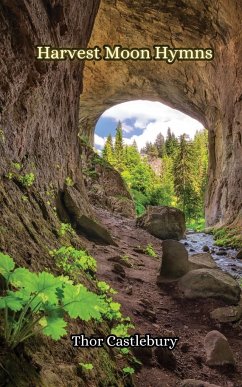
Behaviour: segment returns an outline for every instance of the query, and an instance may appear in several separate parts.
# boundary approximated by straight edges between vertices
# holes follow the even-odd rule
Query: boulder
[[[126,197],[120,197],[122,196],[117,197],[111,196],[112,197],[108,197],[107,200],[108,206],[113,212],[118,213],[127,218],[135,218],[135,215],[134,202],[130,199]]]
[[[237,304],[240,299],[240,295],[241,291],[239,285],[235,279],[230,275],[225,273],[218,269],[210,269],[204,268],[202,269],[192,270],[182,277],[179,281],[179,290],[183,293],[184,297],[192,299],[197,298],[216,298],[221,299],[230,304]]]
[[[183,238],[186,229],[185,224],[185,217],[184,213],[180,210],[172,207],[162,206],[148,206],[148,208],[144,215],[143,215],[137,219],[137,226],[138,226],[146,230],[152,235],[158,238],[163,240],[168,239],[172,239],[179,240]]]
[[[209,252],[210,250],[208,246],[206,245],[204,246],[203,247],[203,251],[205,252]]]
[[[197,253],[199,254],[194,254],[190,256],[189,256],[188,260],[189,262],[189,266],[190,270],[194,270],[202,268],[209,268],[214,269],[212,268],[217,268],[217,265],[213,259],[210,253]]]
[[[179,386],[180,387],[222,387],[214,384],[211,384],[207,382],[199,380],[191,379],[185,379],[187,380],[183,380]]]
[[[242,319],[242,306],[238,305],[239,306],[231,306],[218,308],[211,312],[210,315],[212,319],[220,323],[227,323],[236,322]]]
[[[92,215],[87,209],[85,201],[81,196],[78,190],[73,187],[66,187],[64,193],[64,202],[66,211],[71,220],[71,223],[74,224],[76,229],[83,233],[92,240],[105,244],[117,246],[110,234],[108,230],[97,222]],[[85,205],[82,204],[85,203]]]
[[[242,260],[242,250],[238,251],[237,256],[236,254],[236,259],[238,259]]]
[[[189,271],[188,253],[186,249],[183,244],[177,241],[173,240],[165,240],[162,244],[162,261],[160,271],[157,282],[160,283],[177,280]]]
[[[207,365],[212,366],[221,366],[230,365],[234,366],[235,362],[234,357],[226,337],[218,331],[214,330],[214,331],[209,332],[206,336],[204,340],[204,346],[206,353],[206,361]]]

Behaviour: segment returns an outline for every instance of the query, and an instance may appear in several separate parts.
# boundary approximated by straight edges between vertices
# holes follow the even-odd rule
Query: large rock
[[[214,310],[210,313],[211,318],[216,321],[220,323],[230,323],[240,321],[238,320],[242,319],[242,306],[238,305],[239,306],[230,306],[226,307],[218,308]]]
[[[185,224],[185,218],[184,213],[180,210],[172,207],[162,206],[148,206],[146,213],[137,219],[137,225],[145,229],[151,234],[156,237],[163,240],[168,239],[172,239],[179,240],[183,238],[186,229]]]
[[[171,240],[165,240],[162,244],[162,261],[159,275],[157,281],[159,284],[164,282],[177,280],[181,277],[185,275],[189,270],[188,253],[186,249],[183,244],[177,241]]]
[[[187,380],[183,380],[179,386],[180,387],[221,387],[221,386],[213,384],[211,384],[208,382],[203,381],[199,380],[191,379],[185,379]]]
[[[202,268],[209,268],[214,269],[212,268],[217,268],[217,265],[213,259],[210,253],[197,253],[199,254],[194,254],[190,256],[189,255],[188,261],[189,259],[189,266],[190,270],[194,270]]]
[[[214,330],[214,331],[209,332],[206,336],[204,340],[204,346],[206,353],[206,363],[210,366],[216,366],[235,365],[235,362],[234,357],[226,337],[218,331]]]
[[[237,282],[233,278],[233,277],[217,269],[210,269],[204,268],[202,269],[192,270],[182,277],[179,281],[179,290],[183,293],[184,297],[192,299],[195,298],[214,298],[221,299],[230,304],[236,304],[239,302],[241,290]]]
[[[80,192],[73,187],[66,187],[64,193],[64,200],[65,208],[66,212],[70,218],[76,229],[83,233],[92,240],[105,244],[116,245],[108,230],[103,226],[98,223],[94,218],[91,212],[86,205],[82,204],[85,203],[83,199],[80,194]]]

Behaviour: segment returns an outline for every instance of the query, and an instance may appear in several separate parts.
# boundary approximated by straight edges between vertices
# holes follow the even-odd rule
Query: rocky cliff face
[[[241,78],[242,67],[240,59],[242,55],[240,17],[242,10],[242,5],[240,0],[198,1],[189,0],[183,1],[147,1],[143,2],[124,0],[103,0],[95,23],[90,45],[111,45],[120,44],[124,47],[151,47],[155,44],[166,44],[172,47],[213,47],[216,56],[212,62],[176,62],[170,65],[165,62],[124,61],[120,62],[101,61],[87,63],[84,74],[84,91],[81,97],[81,114],[80,118],[81,130],[92,138],[95,122],[106,109],[118,103],[136,99],[145,99],[161,101],[188,114],[202,122],[209,131],[209,149],[210,155],[209,180],[206,204],[207,225],[231,223],[236,220],[236,224],[241,224],[242,156],[242,134],[241,121],[242,117]]]

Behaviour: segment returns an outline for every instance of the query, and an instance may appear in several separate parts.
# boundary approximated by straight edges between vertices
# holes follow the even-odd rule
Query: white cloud
[[[117,121],[121,121],[123,127],[124,133],[130,133],[135,132],[136,129],[143,129],[143,133],[140,135],[133,135],[132,138],[124,138],[125,143],[130,144],[135,140],[140,150],[143,147],[147,141],[154,142],[157,135],[161,132],[166,137],[168,127],[170,127],[172,132],[177,136],[187,133],[192,139],[194,136],[196,131],[202,129],[203,125],[199,122],[181,112],[171,108],[158,102],[155,102],[140,100],[123,103],[115,106],[105,111],[102,117],[111,118]],[[133,127],[125,123],[126,119],[131,119],[135,120]],[[99,145],[101,146],[101,138],[98,136]]]
[[[96,134],[94,136],[94,142],[95,146],[98,146],[103,147],[105,143],[106,139],[107,138],[103,138]]]
[[[191,138],[193,138],[197,130],[201,130],[203,127],[199,122],[192,119],[188,117],[188,120],[182,121],[175,119],[165,123],[161,121],[152,122],[148,124],[146,128],[141,135],[135,135],[130,138],[124,138],[124,143],[131,145],[135,139],[139,149],[145,146],[146,142],[154,142],[158,134],[162,133],[165,138],[166,136],[168,127],[170,127],[172,132],[178,137],[184,133],[188,133]]]

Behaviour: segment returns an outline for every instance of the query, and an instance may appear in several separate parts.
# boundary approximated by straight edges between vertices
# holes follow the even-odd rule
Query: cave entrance
[[[188,227],[198,230],[204,228],[205,224],[204,205],[204,200],[207,181],[208,147],[207,131],[201,123],[181,112],[171,108],[161,103],[143,100],[136,100],[115,105],[104,112],[97,122],[94,137],[94,145],[98,153],[120,173],[126,184],[135,202],[137,215],[141,215],[148,205],[165,205],[180,208],[185,212]]]

